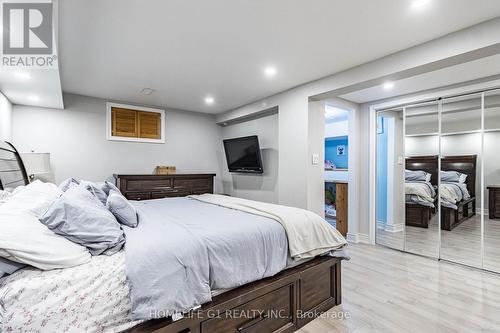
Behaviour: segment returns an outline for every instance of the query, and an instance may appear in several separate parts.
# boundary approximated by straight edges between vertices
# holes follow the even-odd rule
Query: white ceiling
[[[14,104],[30,105],[42,107],[63,108],[63,99],[61,91],[61,83],[58,65],[58,61],[56,61],[53,67],[49,68],[25,67],[8,67],[0,64],[0,91]],[[0,18],[0,44],[2,43],[3,35],[2,18]],[[58,55],[57,43],[54,43],[54,55]],[[54,23],[57,30],[57,19]],[[0,4],[7,1],[0,0]],[[54,9],[54,16],[58,11]],[[34,0],[33,2],[40,2],[40,0]],[[54,40],[57,40],[54,35]]]
[[[480,5],[475,0],[431,0],[427,8],[411,9],[412,0],[352,0],[348,1],[332,0],[301,1],[297,0],[252,1],[244,0],[213,0],[209,1],[163,0],[140,1],[124,0],[63,0],[60,9],[60,52],[62,84],[63,91],[109,99],[212,113],[223,112],[307,82],[326,76],[495,17],[500,15],[500,0],[481,0]],[[265,78],[263,68],[273,64],[278,71],[274,79]],[[155,89],[154,93],[147,97],[139,92],[145,87]],[[215,104],[206,106],[203,99],[209,95],[215,97]]]
[[[327,104],[326,106],[325,104],[325,122],[328,123],[338,122],[343,121],[348,121],[349,111],[336,107]]]
[[[343,95],[340,97],[356,103],[364,103],[403,95],[460,83],[495,75],[500,74],[500,55],[495,55],[466,63],[450,67],[416,76],[393,82],[394,88],[387,90],[381,85],[368,88]]]
[[[58,68],[46,69],[37,69],[25,68],[21,69],[13,68],[4,68],[0,67],[0,91],[14,104],[30,105],[42,107],[63,108],[63,102],[61,92],[61,86]]]

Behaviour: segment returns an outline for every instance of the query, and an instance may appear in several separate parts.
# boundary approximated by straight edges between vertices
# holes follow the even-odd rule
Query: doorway
[[[342,234],[346,237],[348,230],[348,201],[349,165],[349,110],[337,107],[329,104],[325,104],[325,115],[324,164],[325,172],[324,176],[325,188],[325,219]]]

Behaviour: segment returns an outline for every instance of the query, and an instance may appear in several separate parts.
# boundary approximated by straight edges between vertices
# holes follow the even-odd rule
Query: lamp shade
[[[50,153],[37,153],[33,152],[31,153],[21,153],[20,155],[22,159],[28,174],[32,175],[50,173]]]

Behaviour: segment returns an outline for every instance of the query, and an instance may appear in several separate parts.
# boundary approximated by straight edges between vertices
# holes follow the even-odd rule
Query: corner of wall
[[[0,91],[0,140],[5,141],[12,141],[12,104]]]

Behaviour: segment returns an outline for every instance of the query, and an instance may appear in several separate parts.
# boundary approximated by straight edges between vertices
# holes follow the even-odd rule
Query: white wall
[[[324,173],[325,147],[325,102],[310,102],[308,109],[308,126],[308,153],[306,159],[307,164],[310,165],[307,169],[307,194],[307,208],[310,210],[315,212],[324,217],[325,213],[325,196]],[[318,163],[313,165],[312,156],[314,155],[318,155]]]
[[[370,119],[369,104],[361,104],[359,113],[358,114],[358,128],[357,132],[358,136],[358,157],[360,162],[360,166],[358,174],[358,191],[359,197],[358,201],[359,221],[359,233],[368,235],[370,227],[370,203],[369,205],[370,199],[369,193],[370,187],[370,171],[368,166],[370,158]]]
[[[403,121],[400,112],[390,112],[384,112],[383,116],[388,118],[387,127],[388,136],[387,169],[387,220],[386,231],[396,232],[403,230],[404,220],[404,189],[403,174],[404,170],[403,133]]]
[[[10,101],[0,92],[0,140],[5,141],[11,141],[12,137],[12,105]]]
[[[349,124],[348,120],[344,120],[346,121],[331,122],[325,124],[325,138],[343,136],[348,136],[349,132]]]
[[[405,142],[405,157],[416,156],[430,156],[439,154],[439,136],[436,135],[434,136],[406,137]]]
[[[278,113],[269,115],[239,123],[229,125],[222,128],[222,137],[226,139],[245,136],[256,135],[259,137],[259,142],[261,150],[264,173],[262,175],[258,174],[247,174],[229,173],[225,156],[222,159],[223,170],[222,175],[223,193],[243,198],[274,203],[278,203],[278,179],[279,157]]]
[[[65,94],[65,110],[22,106],[14,105],[13,110],[13,142],[21,152],[37,151],[51,153],[51,160],[55,181],[59,182],[68,177],[72,177],[97,181],[108,179],[115,173],[151,173],[156,165],[175,165],[179,172],[212,172],[217,174],[215,182],[215,191],[220,193],[222,189],[221,174],[222,144],[220,126],[216,125],[213,116],[183,111],[166,110],[166,144],[156,144],[110,141],[106,140],[105,100],[77,95]]]

